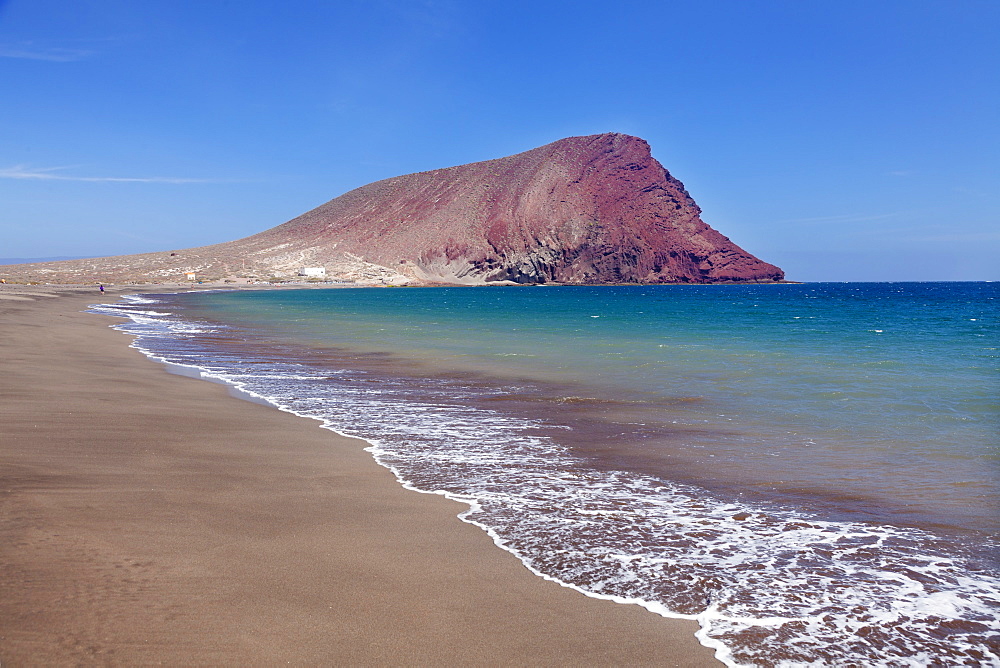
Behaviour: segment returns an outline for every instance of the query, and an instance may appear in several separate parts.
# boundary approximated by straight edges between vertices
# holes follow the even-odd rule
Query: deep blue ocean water
[[[96,309],[128,317],[138,347],[157,359],[192,367],[294,413],[321,418],[332,429],[369,440],[374,457],[415,490],[443,493],[470,504],[462,519],[480,525],[535,572],[592,594],[638,604],[664,615],[697,618],[703,627],[698,637],[730,665],[1000,665],[1000,579],[998,575],[1000,427],[1000,288],[994,283],[800,284],[796,285],[334,289],[210,292],[138,297]]]

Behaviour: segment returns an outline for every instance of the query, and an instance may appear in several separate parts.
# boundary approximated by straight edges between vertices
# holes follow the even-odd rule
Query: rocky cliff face
[[[282,225],[241,240],[179,252],[104,259],[107,281],[125,272],[167,277],[187,270],[206,275],[282,275],[304,266],[326,266],[329,275],[368,282],[441,282],[477,284],[500,281],[523,283],[663,283],[766,282],[783,280],[783,271],[750,255],[701,221],[699,208],[681,185],[652,157],[646,141],[619,133],[564,139],[524,153],[500,159],[397,177],[360,187]]]
[[[569,138],[511,157],[387,179],[349,192],[285,224],[239,242],[259,255],[287,241],[319,262],[335,260],[336,253],[350,253],[418,279],[477,283],[506,280],[522,283],[635,283],[750,281],[775,281],[783,279],[783,271],[752,256],[700,221],[700,210],[684,188],[652,157],[646,141],[619,133]]]

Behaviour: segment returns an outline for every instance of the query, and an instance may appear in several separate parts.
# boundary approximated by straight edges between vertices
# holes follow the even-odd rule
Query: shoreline
[[[5,372],[0,378],[5,446],[0,452],[2,523],[0,547],[0,662],[12,665],[102,663],[234,664],[315,663],[483,665],[487,663],[699,666],[720,665],[695,638],[696,622],[663,618],[638,607],[588,597],[532,574],[480,529],[457,519],[465,504],[406,490],[364,450],[368,443],[323,430],[315,421],[231,396],[228,386],[170,373],[128,345],[129,337],[109,327],[118,319],[84,312],[87,305],[124,293],[174,291],[173,287],[117,286],[107,290],[0,285],[0,348]]]

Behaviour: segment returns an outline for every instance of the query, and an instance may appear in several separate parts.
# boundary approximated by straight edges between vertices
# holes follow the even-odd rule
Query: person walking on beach
[[[99,284],[99,289],[102,294],[105,290],[103,284]]]

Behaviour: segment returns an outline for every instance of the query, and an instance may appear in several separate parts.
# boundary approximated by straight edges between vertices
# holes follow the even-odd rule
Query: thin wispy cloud
[[[200,183],[219,183],[221,179],[204,179],[173,177],[114,177],[92,176],[74,176],[58,172],[71,168],[67,167],[39,168],[33,169],[21,165],[7,168],[0,168],[0,178],[17,180],[95,182],[146,183],[164,183],[177,184]]]
[[[46,47],[36,46],[30,42],[16,45],[10,45],[0,44],[0,57],[7,58],[33,60],[52,62],[75,62],[89,57],[95,53],[93,50],[58,47]]]

